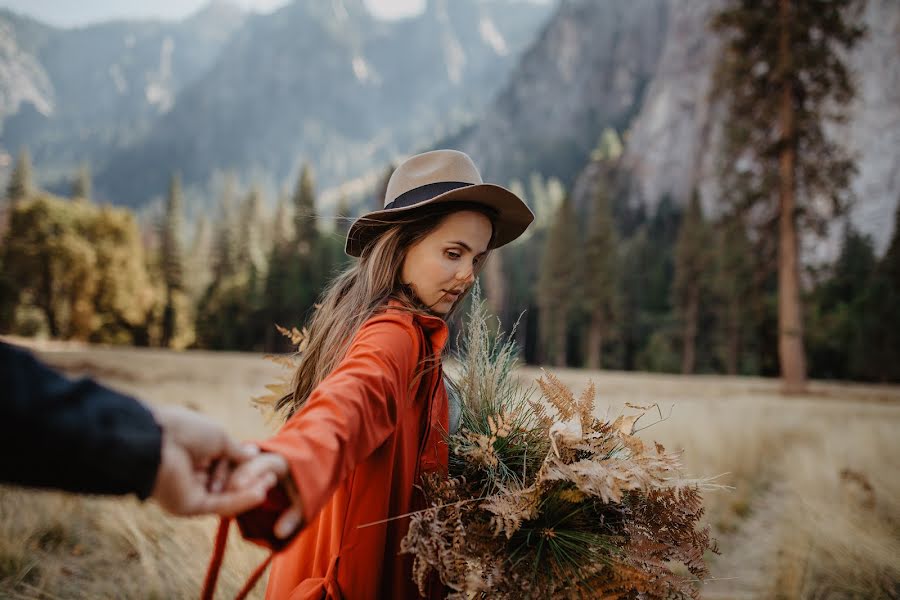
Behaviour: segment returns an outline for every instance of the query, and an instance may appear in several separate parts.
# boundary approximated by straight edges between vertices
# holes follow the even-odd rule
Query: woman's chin
[[[431,311],[435,314],[439,316],[444,316],[451,310],[453,306],[453,302],[448,300],[441,299],[431,307]]]

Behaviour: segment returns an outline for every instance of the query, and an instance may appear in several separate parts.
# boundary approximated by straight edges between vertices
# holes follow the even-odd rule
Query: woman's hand
[[[291,476],[287,460],[278,453],[264,452],[240,465],[231,475],[228,481],[227,491],[251,488],[275,477],[284,488],[292,503],[278,518],[274,527],[274,533],[278,538],[285,539],[290,538],[302,523],[302,508],[298,492]]]
[[[178,407],[164,406],[151,409],[162,430],[161,460],[151,496],[168,512],[182,516],[215,513],[226,516],[246,511],[264,500],[269,489],[276,484],[278,478],[271,474],[263,474],[242,486],[225,486],[232,474],[242,465],[259,455],[259,449],[251,445],[241,445],[230,437],[219,425],[200,414]]]

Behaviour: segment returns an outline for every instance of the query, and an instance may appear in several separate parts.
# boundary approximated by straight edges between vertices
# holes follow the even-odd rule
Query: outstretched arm
[[[355,466],[377,449],[394,430],[418,360],[418,341],[408,327],[390,318],[376,319],[366,323],[357,334],[343,360],[315,389],[302,409],[288,420],[278,434],[259,444],[264,453],[236,471],[233,480],[236,485],[269,471],[288,484],[288,495],[294,503],[273,509],[281,514],[275,526],[275,535],[287,538],[300,523],[313,518]],[[261,515],[246,515],[250,520]]]
[[[135,399],[107,388],[89,379],[70,380],[32,357],[28,352],[0,342],[0,481],[29,486],[53,488],[80,493],[115,494],[134,493],[143,500],[152,495],[166,509],[176,514],[195,514],[207,512],[230,514],[243,511],[261,501],[269,487],[275,483],[274,476],[253,480],[241,488],[224,491],[224,483],[232,468],[256,455],[255,449],[238,445],[216,424],[195,413],[175,407],[162,407],[152,411]]]

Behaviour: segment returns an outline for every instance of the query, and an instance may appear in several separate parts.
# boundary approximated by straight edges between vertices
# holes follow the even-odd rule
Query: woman
[[[309,338],[294,380],[294,390],[278,403],[290,416],[278,434],[259,444],[264,453],[234,474],[237,485],[272,471],[291,485],[295,503],[281,515],[274,531],[283,538],[300,525],[299,536],[274,558],[266,598],[415,598],[418,594],[411,572],[412,557],[399,554],[399,545],[408,528],[408,513],[426,507],[417,485],[424,473],[447,473],[448,453],[445,437],[450,428],[448,402],[439,359],[448,339],[447,319],[458,309],[490,251],[519,237],[534,218],[524,202],[503,187],[485,184],[468,155],[447,149],[413,156],[397,168],[388,183],[384,209],[362,216],[348,231],[346,252],[361,259],[330,284],[310,325]],[[436,583],[427,595],[439,597],[444,593]],[[283,513],[286,503],[269,507],[273,513]],[[253,510],[238,520],[245,523],[254,520]]]

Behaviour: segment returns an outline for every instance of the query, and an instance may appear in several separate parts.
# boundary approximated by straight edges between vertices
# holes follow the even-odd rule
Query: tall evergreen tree
[[[214,287],[226,279],[234,275],[237,270],[237,245],[238,235],[236,229],[236,216],[234,212],[234,200],[236,192],[236,184],[233,178],[229,177],[225,182],[224,188],[219,199],[219,205],[218,218],[214,226],[213,245],[213,274],[210,286]]]
[[[189,274],[186,278],[186,288],[191,299],[195,302],[199,300],[212,280],[212,272],[213,234],[209,219],[206,214],[202,212],[195,220],[190,246],[190,252],[186,262],[186,267]]]
[[[254,186],[247,195],[241,205],[237,227],[236,254],[238,269],[248,269],[258,274],[262,272],[265,266],[264,250],[261,246],[261,230],[263,226],[263,219],[262,198],[260,190]]]
[[[708,288],[709,270],[711,266],[711,240],[708,227],[704,219],[698,193],[695,191],[692,195],[687,211],[682,220],[675,246],[675,269],[672,289],[673,305],[681,323],[682,357],[681,374],[693,374],[696,364],[696,345],[702,298]]]
[[[182,215],[182,194],[179,174],[174,174],[171,178],[160,235],[160,244],[161,264],[165,288],[165,305],[163,316],[161,344],[165,347],[170,347],[175,339],[178,319],[179,301],[178,297],[184,291],[184,259],[181,241]]]
[[[778,260],[778,350],[785,391],[801,391],[806,385],[806,368],[800,298],[798,230],[820,231],[829,215],[845,207],[854,162],[825,133],[825,120],[846,105],[853,96],[853,85],[845,61],[846,52],[857,43],[865,31],[858,23],[859,0],[732,0],[713,20],[714,29],[724,34],[727,42],[717,72],[717,87],[727,100],[729,116],[723,161],[731,166],[731,178],[743,178],[756,193],[749,195],[758,212],[777,216]],[[830,211],[821,211],[813,200],[820,197],[830,199]]]
[[[89,165],[86,163],[82,163],[77,172],[72,188],[71,197],[75,199],[91,200],[92,191],[91,174]]]
[[[844,232],[840,253],[836,262],[823,270],[827,274],[809,295],[804,316],[808,326],[808,346],[811,375],[827,379],[867,378],[865,366],[873,357],[865,338],[872,333],[867,326],[869,317],[864,300],[870,290],[876,266],[876,259],[871,240],[855,231],[848,221]]]
[[[717,230],[714,243],[715,255],[713,272],[712,291],[715,298],[717,333],[719,340],[719,353],[728,375],[737,375],[740,369],[741,357],[747,325],[749,306],[748,295],[752,293],[753,283],[752,245],[747,236],[746,225],[739,214],[725,216]]]
[[[881,259],[875,269],[872,282],[868,286],[861,313],[865,320],[860,329],[864,332],[867,351],[859,370],[869,378],[884,382],[900,382],[900,332],[897,326],[900,321],[900,201],[898,201],[892,238],[886,253]]]
[[[567,329],[574,298],[573,290],[575,283],[574,277],[576,260],[573,256],[572,244],[577,232],[571,201],[567,196],[561,204],[546,241],[542,258],[536,293],[540,316],[539,328],[544,353],[542,360],[556,366],[565,366],[567,362]]]
[[[608,339],[619,310],[620,296],[618,238],[613,221],[608,192],[602,181],[595,193],[595,201],[586,242],[584,268],[584,302],[589,321],[589,328],[587,340],[586,365],[589,369],[599,369],[602,365],[602,351],[604,341]]]
[[[29,153],[27,149],[22,149],[18,156],[7,185],[6,196],[8,202],[10,206],[14,206],[20,201],[31,196],[34,192],[33,175],[32,165]]]
[[[264,346],[267,351],[290,351],[289,342],[277,332],[275,325],[291,326],[296,324],[290,314],[290,301],[292,246],[293,232],[284,226],[289,224],[289,212],[286,198],[282,195],[279,199],[276,209],[273,225],[273,237],[270,249],[264,295],[266,307],[264,321],[262,325],[264,333]]]
[[[335,225],[334,229],[335,233],[345,237],[352,223],[353,217],[347,196],[342,193],[339,198],[336,206],[335,215]]]
[[[311,168],[308,164],[304,164],[301,169],[292,199],[294,211],[294,239],[298,254],[303,255],[311,255],[318,239],[318,229],[316,220],[314,175]]]

